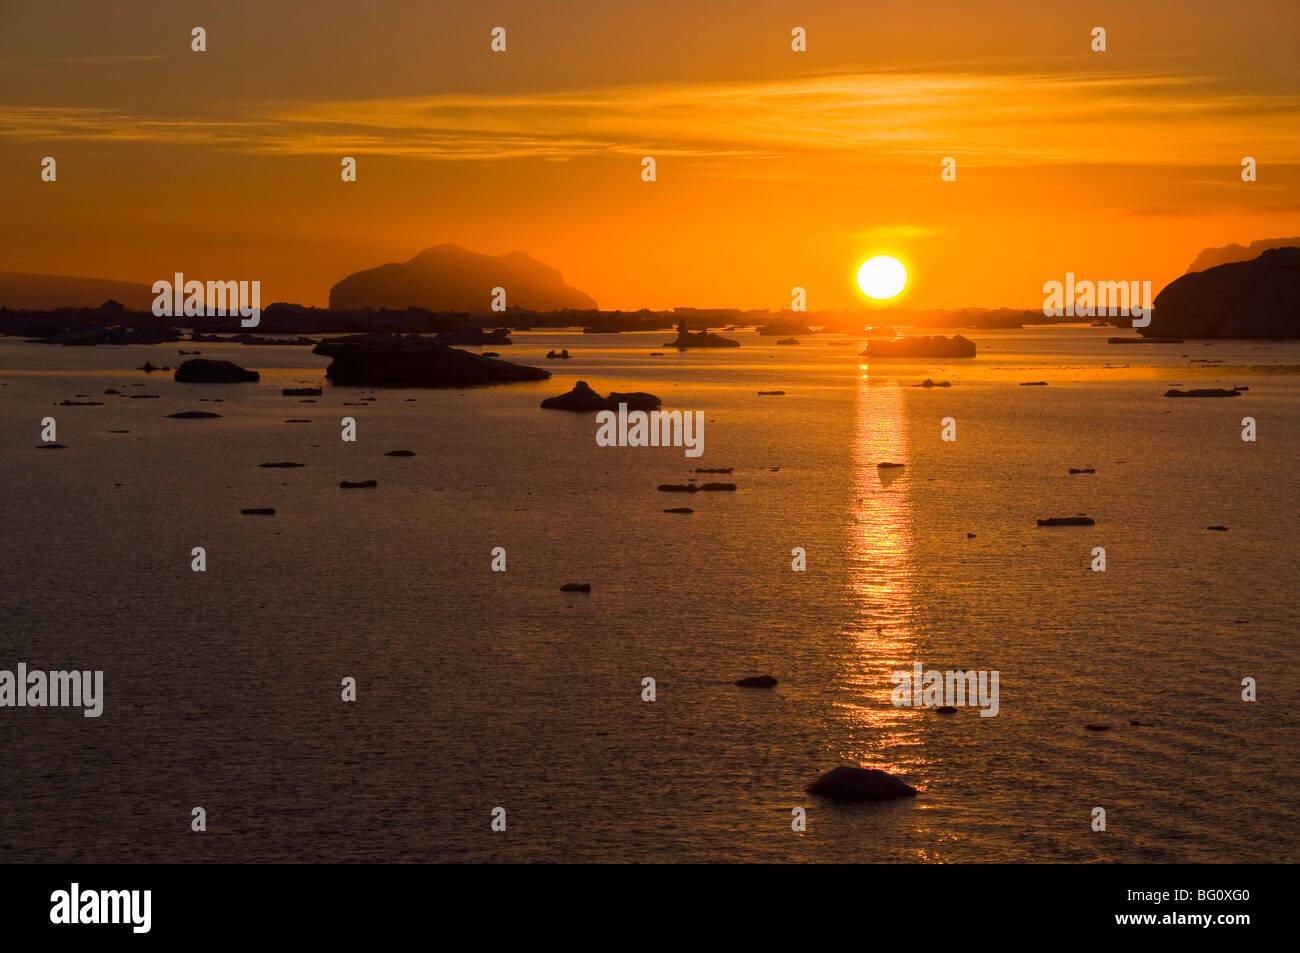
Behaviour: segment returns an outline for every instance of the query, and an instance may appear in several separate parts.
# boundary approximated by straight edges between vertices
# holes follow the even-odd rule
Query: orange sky
[[[264,299],[325,305],[330,285],[347,274],[447,241],[490,254],[527,250],[608,308],[699,306],[786,309],[794,285],[807,288],[809,309],[866,306],[852,279],[859,261],[875,253],[895,253],[908,264],[912,283],[897,304],[914,307],[1042,307],[1042,284],[1071,270],[1083,278],[1169,282],[1206,246],[1300,234],[1300,5],[1292,1],[1142,3],[678,2],[339,3],[214,0],[208,4],[0,3],[0,269],[151,281],[178,271],[200,278],[261,279]],[[358,157],[358,183],[340,182],[339,158]],[[58,159],[58,182],[39,182],[40,158]],[[190,52],[191,27],[208,29],[208,53]],[[641,182],[640,158],[657,157],[658,182]],[[1108,29],[1108,52],[1090,52],[1092,27]],[[507,28],[507,53],[490,52],[490,29]],[[807,29],[808,53],[790,51],[791,27]],[[1240,160],[1258,158],[1259,181],[1241,182]],[[957,182],[940,181],[942,157],[957,158]]]

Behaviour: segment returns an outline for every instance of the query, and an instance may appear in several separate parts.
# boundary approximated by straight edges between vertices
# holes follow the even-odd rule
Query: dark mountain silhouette
[[[0,271],[0,307],[29,310],[51,310],[65,308],[96,308],[109,299],[119,302],[129,310],[150,311],[154,297],[150,285],[115,280],[58,275]]]
[[[1251,260],[1256,258],[1268,249],[1283,247],[1300,247],[1300,237],[1293,237],[1253,241],[1249,246],[1234,244],[1202,250],[1187,269],[1188,273],[1201,271],[1224,264]]]
[[[1151,325],[1137,330],[1143,337],[1158,336],[1244,338],[1300,338],[1300,247],[1268,249],[1251,261],[1230,263],[1183,275],[1168,285],[1155,297]]]
[[[312,351],[333,359],[325,374],[335,385],[377,387],[460,387],[475,385],[543,380],[551,376],[549,371],[467,352],[440,344],[437,339],[414,334],[404,336],[392,333],[364,333],[320,342]]]
[[[567,285],[560,273],[520,251],[498,256],[479,255],[449,243],[426,249],[405,263],[391,263],[349,275],[330,289],[329,307],[341,309],[383,308],[398,309],[417,307],[435,311],[490,312],[493,287],[505,288],[507,307],[543,311],[566,309],[594,309],[597,303],[587,295]]]

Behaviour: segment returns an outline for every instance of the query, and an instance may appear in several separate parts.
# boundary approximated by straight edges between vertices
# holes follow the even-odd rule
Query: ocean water
[[[648,355],[672,334],[519,333],[501,356],[552,370],[549,382],[454,391],[327,388],[313,404],[280,395],[281,386],[321,382],[326,361],[303,348],[191,345],[262,372],[261,384],[188,385],[132,367],[179,364],[175,346],[82,349],[0,340],[0,668],[103,669],[104,713],[96,720],[75,709],[0,708],[0,861],[1184,862],[1299,861],[1296,607],[1300,341],[1109,347],[1106,328],[964,331],[981,346],[974,361],[866,364],[834,334],[787,346],[740,331],[741,349]],[[704,449],[597,447],[594,417],[538,408],[582,378],[598,390],[651,390],[670,408],[705,412]],[[890,704],[890,673],[913,666],[999,671],[998,716],[967,707],[950,716]],[[915,799],[839,805],[803,790],[840,763],[886,768],[919,789]],[[696,467],[732,467],[736,493],[666,494],[656,485],[692,479]],[[1250,387],[1232,400],[1168,400],[1161,395],[1170,385]],[[42,417],[55,416],[63,450],[38,450]],[[1035,519],[1082,513],[1094,527],[1038,528]],[[773,690],[737,689],[735,679],[769,672],[781,681]],[[219,420],[169,420],[179,410],[213,410]],[[340,440],[342,416],[356,417],[357,442]],[[207,572],[190,571],[192,547],[206,548]],[[1241,700],[1242,678],[1258,680],[1258,702]],[[357,702],[340,700],[342,678],[357,679]],[[507,572],[491,572],[492,548],[506,549]],[[791,831],[792,808],[806,808],[807,831]],[[54,407],[80,393],[104,406]],[[1258,440],[1241,440],[1242,417],[1255,418]],[[205,808],[207,832],[191,831],[193,807]],[[506,808],[507,831],[491,831],[493,808]],[[342,491],[338,481],[368,479],[378,488]],[[807,550],[807,571],[791,571],[793,548]],[[1091,830],[1093,808],[1106,808],[1107,831]],[[559,592],[565,582],[590,582],[591,594]],[[1106,572],[1090,570],[1096,546],[1106,549]],[[641,700],[643,678],[656,679],[656,701]],[[275,507],[275,517],[240,515],[242,507]],[[956,441],[941,440],[942,419],[955,420]],[[877,463],[905,463],[886,484]],[[271,461],[300,461],[302,469],[259,469]],[[542,359],[565,346],[573,361]],[[915,388],[927,376],[952,387]]]

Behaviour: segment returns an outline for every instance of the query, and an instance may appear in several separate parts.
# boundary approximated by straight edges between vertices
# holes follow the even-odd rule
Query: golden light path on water
[[[854,484],[848,557],[851,620],[846,626],[840,678],[846,690],[834,707],[847,725],[841,755],[845,761],[902,773],[922,758],[918,711],[891,705],[891,673],[909,669],[917,656],[913,628],[913,530],[910,509],[910,481],[906,468],[879,468],[880,462],[908,463],[908,446],[901,388],[872,385],[865,366],[857,397],[853,452]]]

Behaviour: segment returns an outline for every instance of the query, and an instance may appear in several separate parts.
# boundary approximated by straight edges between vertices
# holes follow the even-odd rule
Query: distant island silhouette
[[[275,336],[380,332],[439,335],[442,345],[509,345],[506,328],[581,328],[589,334],[677,329],[680,337],[662,347],[736,346],[734,341],[703,331],[681,336],[682,328],[722,327],[723,332],[756,326],[762,336],[826,334],[894,338],[894,327],[989,329],[1077,322],[1077,317],[1046,317],[1040,309],[984,308],[809,311],[679,307],[669,310],[601,311],[590,297],[564,283],[560,273],[522,252],[492,257],[447,244],[427,249],[408,261],[353,273],[331,288],[329,309],[279,302],[263,307],[257,336],[245,333],[237,315],[155,317],[152,313],[153,292],[148,285],[113,280],[0,271],[0,334],[68,345],[157,343],[182,340],[181,330],[193,331],[192,341],[215,341],[213,334],[233,335],[229,340],[250,345],[294,343]],[[1203,250],[1194,265],[1227,257],[1234,260],[1179,276],[1156,296],[1151,324],[1128,342],[1181,337],[1300,338],[1300,244],[1268,248],[1244,261],[1234,257],[1258,248],[1300,239],[1271,239]],[[506,288],[507,311],[491,311],[491,290]],[[1093,326],[1131,326],[1129,317],[1101,318]]]
[[[0,271],[0,306],[16,309],[39,310],[51,310],[63,308],[94,308],[111,299],[131,310],[149,311],[154,298],[150,285],[134,282],[63,275]]]
[[[1248,261],[1257,258],[1266,250],[1283,247],[1300,247],[1300,236],[1295,237],[1270,239],[1253,241],[1247,246],[1233,243],[1225,246],[1204,249],[1188,267],[1187,273],[1203,271],[1213,267],[1234,262]]]
[[[519,251],[496,257],[472,252],[453,244],[442,244],[423,250],[405,263],[390,263],[349,275],[330,288],[329,301],[330,309],[400,308],[415,307],[438,311],[488,311],[493,287],[505,288],[507,305],[530,310],[595,309],[598,303],[590,296],[566,284],[560,272]]]

